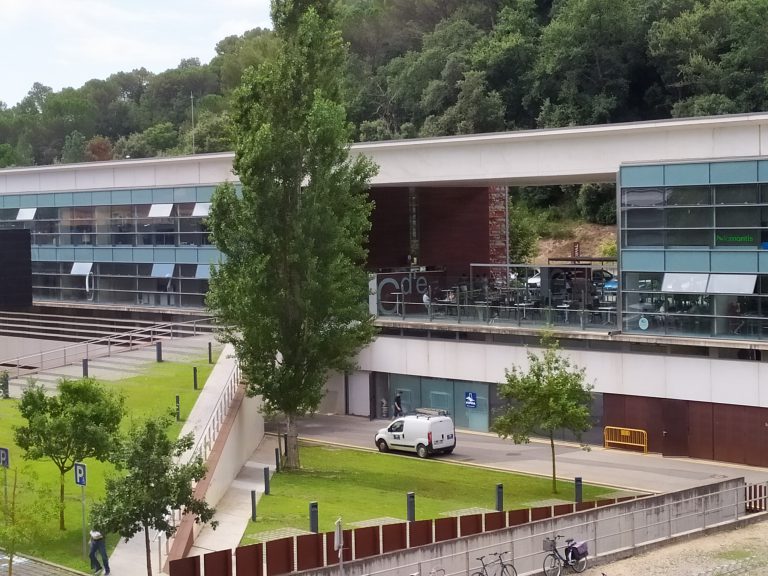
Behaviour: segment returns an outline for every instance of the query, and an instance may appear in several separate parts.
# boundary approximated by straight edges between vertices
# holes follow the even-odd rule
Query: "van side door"
[[[388,444],[392,447],[397,448],[401,448],[408,445],[405,442],[405,437],[404,426],[405,422],[402,418],[391,423],[387,430]]]

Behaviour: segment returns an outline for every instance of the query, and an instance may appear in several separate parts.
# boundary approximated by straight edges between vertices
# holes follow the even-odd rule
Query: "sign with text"
[[[470,408],[477,408],[477,392],[469,392],[465,392],[465,407]]]
[[[86,477],[87,479],[86,465],[83,463],[75,463],[74,465],[75,483],[79,486],[86,486]]]

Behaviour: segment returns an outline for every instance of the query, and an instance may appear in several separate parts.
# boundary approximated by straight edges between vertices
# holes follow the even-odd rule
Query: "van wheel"
[[[419,458],[427,458],[428,454],[428,451],[426,446],[422,444],[419,444],[416,449],[416,452]]]
[[[378,450],[383,453],[389,452],[389,448],[385,440],[381,439],[377,442],[377,444]]]

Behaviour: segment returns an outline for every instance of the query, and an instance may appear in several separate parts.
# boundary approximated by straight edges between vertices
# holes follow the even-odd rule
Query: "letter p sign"
[[[77,485],[82,486],[86,486],[86,465],[82,463],[75,463],[74,467],[75,481]]]
[[[9,468],[9,450],[6,448],[0,448],[0,467],[7,468]]]

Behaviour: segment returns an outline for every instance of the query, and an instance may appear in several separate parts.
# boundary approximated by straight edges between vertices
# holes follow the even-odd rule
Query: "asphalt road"
[[[749,482],[768,482],[768,468],[761,468],[674,457],[664,457],[658,454],[642,454],[594,446],[587,452],[577,445],[559,442],[556,446],[557,476],[566,479],[582,476],[584,482],[614,486],[621,489],[650,492],[668,492],[729,478],[743,477]],[[533,440],[530,444],[515,445],[511,440],[502,440],[495,435],[457,429],[457,446],[452,455],[441,455],[436,458],[471,465],[484,466],[511,471],[551,476],[551,453],[548,441]],[[374,437],[377,430],[387,425],[388,421],[349,416],[327,415],[317,415],[301,420],[299,424],[300,439],[337,444],[375,450]]]

